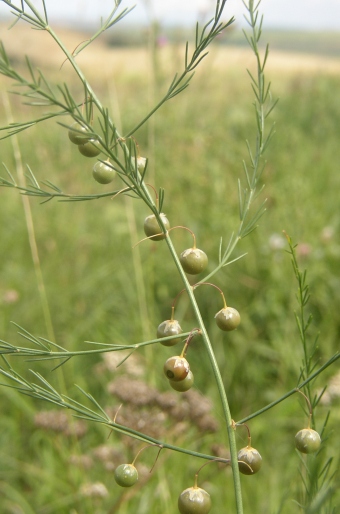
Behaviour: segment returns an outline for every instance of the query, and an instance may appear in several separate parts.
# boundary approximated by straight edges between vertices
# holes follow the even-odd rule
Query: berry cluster
[[[183,228],[191,232],[194,242],[193,246],[181,252],[179,256],[179,261],[184,272],[189,275],[198,275],[208,267],[208,257],[204,251],[196,247],[196,237],[187,227],[176,227],[170,228],[170,223],[166,215],[161,212],[157,217],[154,213],[144,219],[144,231],[147,238],[156,241],[164,240],[168,235],[169,231],[175,228]],[[164,365],[164,373],[173,389],[180,392],[188,391],[194,385],[194,377],[187,359],[186,354],[190,341],[199,330],[195,328],[186,339],[182,353],[168,358]],[[194,486],[186,489],[181,493],[178,499],[178,509],[181,514],[207,514],[211,511],[212,502],[208,492],[197,486],[197,474]],[[97,157],[101,151],[97,140],[90,136],[86,127],[77,122],[72,125],[69,131],[69,138],[78,148],[80,153],[87,157]],[[262,458],[259,452],[251,446],[251,440],[248,426],[248,445],[237,452],[239,472],[245,475],[252,475],[258,472],[262,465]],[[241,319],[239,312],[235,308],[227,306],[223,293],[216,285],[201,282],[193,286],[193,288],[206,284],[214,287],[219,290],[223,298],[224,306],[215,314],[215,320],[218,328],[224,331],[233,331],[239,326]],[[157,339],[165,339],[160,343],[165,346],[173,346],[184,340],[181,336],[183,331],[178,320],[174,319],[174,303],[171,318],[160,323],[157,329]],[[309,426],[297,433],[295,437],[295,444],[298,451],[307,454],[317,452],[321,443],[320,435]],[[122,464],[117,467],[114,473],[115,482],[122,487],[132,487],[138,480],[138,472],[134,464],[136,459],[130,464]],[[98,160],[93,167],[93,176],[96,181],[102,184],[109,184],[114,178],[117,172],[110,162]],[[134,161],[139,173],[143,173],[146,165],[146,158],[138,156]],[[158,198],[156,194],[156,203],[158,207]]]
[[[182,356],[175,356],[171,357],[165,362],[164,367],[164,372],[169,381],[170,386],[175,390],[180,392],[184,392],[190,389],[194,382],[194,377],[192,372],[190,368],[189,362]]]
[[[77,145],[79,152],[86,157],[92,158],[98,156],[101,152],[100,146],[97,140],[92,138],[88,133],[88,129],[84,126],[77,122],[75,122],[71,127],[68,133],[69,138],[71,142]],[[99,160],[95,164],[92,171],[93,177],[99,184],[107,184],[113,181],[116,174],[116,170],[108,160],[104,162]]]

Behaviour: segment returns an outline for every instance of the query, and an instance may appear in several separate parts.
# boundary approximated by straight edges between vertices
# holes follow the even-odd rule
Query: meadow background
[[[272,45],[267,72],[274,96],[281,98],[271,118],[276,121],[276,134],[266,154],[267,164],[263,174],[267,209],[258,229],[241,243],[234,257],[247,251],[246,256],[214,277],[214,282],[225,291],[227,303],[239,309],[243,321],[236,333],[224,334],[215,327],[214,314],[222,307],[216,291],[202,288],[196,292],[221,367],[234,420],[241,419],[293,388],[297,382],[302,353],[294,315],[297,289],[282,229],[297,243],[300,266],[307,269],[312,297],[308,309],[313,315],[310,342],[320,333],[317,357],[320,365],[339,349],[340,251],[339,187],[340,61],[335,57],[340,45],[340,34],[307,34],[271,32],[262,37]],[[169,318],[171,302],[182,286],[172,262],[168,259],[165,244],[146,242],[131,249],[143,236],[144,205],[125,197],[72,203],[53,201],[41,206],[36,198],[30,200],[37,244],[53,327],[46,323],[30,249],[22,199],[16,190],[0,189],[0,339],[23,343],[12,320],[35,335],[50,338],[70,350],[88,349],[87,341],[130,344],[153,338],[159,322]],[[123,491],[114,483],[113,469],[122,462],[131,462],[140,445],[112,434],[104,427],[87,424],[2,386],[0,426],[0,514],[175,513],[178,493],[191,485],[200,461],[165,451],[150,476],[155,450],[145,451],[137,463],[141,476],[138,486]],[[228,41],[213,46],[187,91],[168,102],[136,136],[142,154],[149,158],[149,182],[166,190],[164,210],[173,225],[186,225],[196,233],[198,245],[208,254],[212,266],[217,262],[220,237],[227,243],[238,222],[237,178],[242,177],[242,160],[246,158],[246,138],[253,144],[254,124],[251,89],[246,68],[254,69],[253,57],[234,32]],[[14,357],[9,362],[28,379],[30,367],[40,372],[62,392],[79,399],[75,383],[92,393],[112,414],[123,401],[120,420],[172,443],[225,456],[227,443],[215,386],[202,345],[198,341],[190,357],[195,376],[195,392],[178,397],[170,394],[161,370],[164,361],[174,350],[149,346],[135,354],[118,370],[116,356],[76,358],[53,373],[51,363],[30,363]],[[182,68],[184,50],[182,38],[156,46],[145,32],[132,48],[106,38],[94,43],[78,59],[93,87],[109,107],[120,131],[127,133],[166,90],[175,72]],[[242,477],[245,511],[267,514],[301,512],[293,500],[300,499],[299,459],[294,449],[294,434],[307,423],[298,398],[292,397],[249,423],[254,444],[265,460],[259,475]],[[83,158],[67,138],[67,131],[52,120],[18,135],[22,164],[28,163],[39,180],[49,179],[64,191],[72,194],[109,191],[112,185],[102,186],[92,180],[93,160]],[[1,37],[14,63],[22,68],[25,52],[53,81],[68,81],[73,92],[83,94],[67,62],[60,68],[64,58],[44,34],[19,25],[10,32],[1,25]],[[331,407],[326,453],[339,458],[338,428],[340,420],[339,365],[332,366],[315,381],[315,391],[332,383],[332,395],[315,412],[320,425]],[[227,506],[233,513],[233,491],[230,470],[211,465],[202,470],[200,483],[213,497],[213,514]],[[191,329],[195,320],[184,297],[175,310],[184,330]],[[22,105],[19,96],[9,96],[13,119],[30,119],[32,109]],[[12,141],[7,139],[0,142],[1,159],[15,175]],[[1,78],[1,125],[8,124],[7,94],[11,81]],[[60,30],[70,50],[86,38],[84,34]],[[172,235],[179,252],[191,244],[190,235],[180,231]],[[236,432],[240,447],[247,445],[246,430]],[[111,189],[120,187],[118,178]]]

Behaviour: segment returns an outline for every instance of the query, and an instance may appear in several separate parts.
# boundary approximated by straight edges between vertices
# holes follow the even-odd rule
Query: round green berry
[[[204,489],[197,487],[190,487],[181,493],[178,499],[178,509],[181,514],[208,514],[211,509],[211,499],[209,494]]]
[[[262,463],[262,458],[260,454],[256,449],[251,447],[252,446],[248,446],[238,451],[239,470],[242,474],[251,475],[257,473],[261,467]]]
[[[117,484],[123,487],[130,487],[134,485],[138,480],[138,472],[134,465],[130,464],[121,464],[115,469],[114,473],[114,477]]]
[[[107,184],[111,182],[114,178],[116,174],[116,172],[112,167],[105,163],[98,161],[94,165],[92,173],[94,178],[98,183],[103,184]]]
[[[137,158],[133,157],[131,158],[131,162],[134,169],[136,164],[137,164],[137,168],[139,173],[143,173],[144,170],[146,165],[146,158],[144,157],[138,156]]]
[[[219,328],[224,331],[231,331],[237,328],[241,320],[239,312],[235,309],[231,307],[227,307],[222,309],[215,315],[216,323]]]
[[[93,139],[92,139],[87,142],[83,144],[78,145],[79,152],[83,155],[87,157],[94,157],[98,156],[101,152],[101,150],[97,141]]]
[[[208,258],[206,254],[202,250],[195,248],[192,248],[185,250],[181,253],[179,258],[182,266],[184,270],[187,274],[195,275],[201,273],[207,267],[208,263]]]
[[[191,370],[189,370],[189,372],[186,377],[183,380],[177,381],[169,379],[170,386],[175,390],[180,392],[184,392],[187,391],[193,386],[194,382],[194,376]]]
[[[153,240],[158,241],[163,239],[167,236],[162,231],[154,214],[147,216],[144,222],[144,231],[147,237]],[[159,213],[166,230],[169,230],[170,226],[169,221],[164,213]]]
[[[300,452],[308,454],[316,452],[319,448],[321,444],[321,439],[319,433],[314,430],[310,428],[306,428],[299,431],[295,436],[295,441],[296,447]]]
[[[79,145],[87,143],[90,139],[91,138],[88,134],[87,128],[79,123],[75,121],[72,125],[68,132],[68,136],[72,143]]]
[[[166,320],[159,325],[157,329],[157,338],[170,337],[168,336],[178,335],[182,333],[182,329],[179,324],[178,320]],[[162,345],[167,346],[174,346],[183,339],[180,336],[179,338],[175,338],[167,341],[161,342]]]
[[[176,382],[179,381],[184,380],[190,371],[190,367],[188,361],[184,357],[178,356],[175,356],[168,358],[164,365],[164,373],[168,379]]]

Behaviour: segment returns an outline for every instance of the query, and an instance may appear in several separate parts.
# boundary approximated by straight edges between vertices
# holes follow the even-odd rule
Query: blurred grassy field
[[[340,63],[333,58],[273,51],[269,58],[268,73],[274,95],[281,98],[271,118],[276,121],[276,134],[266,156],[268,162],[263,175],[268,208],[257,231],[242,242],[234,257],[246,251],[248,255],[215,277],[214,282],[224,290],[227,301],[241,312],[242,324],[235,333],[223,334],[215,327],[214,314],[221,308],[217,292],[204,287],[196,293],[222,369],[234,420],[241,419],[296,386],[302,354],[294,316],[297,289],[282,233],[284,229],[298,244],[300,265],[307,268],[311,292],[310,310],[314,318],[310,331],[311,342],[320,333],[317,357],[321,366],[339,347],[340,254],[339,184]],[[146,242],[131,249],[143,236],[142,222],[148,213],[141,203],[122,196],[114,199],[72,203],[30,201],[41,264],[56,342],[72,350],[88,347],[83,341],[132,344],[154,337],[157,324],[169,318],[171,302],[182,286],[164,245]],[[141,484],[132,490],[118,490],[111,470],[123,461],[131,461],[137,447],[98,426],[75,425],[71,418],[50,417],[44,412],[49,406],[1,388],[0,514],[62,514],[157,513],[174,514],[180,490],[190,486],[200,461],[165,452],[151,476],[142,468],[153,464],[153,450],[144,451],[140,459]],[[211,270],[217,261],[220,237],[226,245],[238,222],[237,178],[242,177],[242,160],[247,158],[245,139],[254,144],[253,100],[246,67],[255,70],[252,56],[244,47],[213,47],[188,90],[164,106],[136,135],[142,154],[150,158],[148,181],[166,190],[164,210],[173,225],[186,225],[196,232],[198,245],[209,255]],[[165,92],[175,72],[181,70],[184,49],[178,45],[157,50],[153,62],[144,48],[116,49],[97,42],[78,59],[121,130],[126,133]],[[295,432],[307,422],[295,396],[250,423],[254,445],[265,459],[262,471],[254,477],[242,477],[245,511],[266,514],[301,512],[291,501],[300,499],[299,460],[293,448]],[[0,189],[0,314],[1,340],[22,342],[10,320],[39,336],[51,337],[45,322],[28,240],[22,199],[16,190]],[[172,349],[147,347],[118,371],[109,359],[79,357],[52,374],[52,365],[11,359],[10,363],[28,379],[30,367],[40,372],[62,391],[79,399],[74,383],[91,392],[103,406],[114,411],[122,401],[113,382],[122,375],[144,382],[161,393],[168,391],[161,372],[164,360],[173,353]],[[198,397],[180,401],[181,416],[166,408],[157,410],[152,400],[139,411],[141,416],[155,416],[159,437],[204,452],[224,452],[227,441],[212,375],[200,341],[190,356]],[[39,180],[48,179],[69,193],[93,193],[111,190],[92,181],[92,160],[82,158],[68,140],[66,131],[53,121],[18,135],[23,164],[28,163]],[[11,58],[21,67],[25,50],[53,81],[69,81],[74,92],[81,98],[82,90],[66,63],[60,70],[63,59],[39,32],[20,32],[16,27],[11,33],[0,31]],[[213,514],[228,508],[233,513],[233,492],[230,471],[210,465],[201,474],[201,484],[213,495]],[[320,424],[331,406],[327,454],[340,454],[336,431],[340,420],[339,391],[330,404],[319,407],[316,414]],[[210,415],[219,426],[200,427],[191,410],[203,401],[203,395],[214,399]],[[178,304],[177,317],[185,331],[193,326],[194,318],[184,297]],[[14,95],[10,97],[14,119],[30,119],[33,112]],[[15,175],[12,141],[8,139],[0,142],[1,159]],[[339,370],[339,365],[327,370],[315,383],[315,390],[324,387]],[[191,244],[189,235],[179,232],[172,237],[179,251]],[[133,398],[124,402],[122,416],[131,421],[136,409]],[[72,49],[86,36],[64,32],[67,45]],[[246,434],[238,430],[239,447],[247,445]],[[4,107],[0,107],[0,125],[8,124]],[[1,93],[11,87],[10,81],[0,79]]]

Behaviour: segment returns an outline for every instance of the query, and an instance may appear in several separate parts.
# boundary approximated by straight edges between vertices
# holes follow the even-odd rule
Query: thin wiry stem
[[[319,375],[327,368],[331,365],[335,363],[340,357],[340,353],[338,352],[332,356],[327,362],[316,371],[303,381],[298,384],[295,388],[289,391],[281,397],[255,412],[236,422],[236,424],[241,424],[246,422],[260,415],[274,407],[286,399],[294,394],[300,389],[302,389],[312,381]]]
[[[267,44],[264,56],[262,58],[258,46],[261,35],[262,23],[259,19],[258,13],[259,1],[256,6],[252,0],[248,4],[244,2],[249,18],[246,18],[251,30],[250,34],[244,31],[245,36],[255,56],[256,62],[256,79],[248,69],[251,80],[251,85],[255,96],[254,109],[257,130],[256,135],[255,147],[252,151],[251,145],[247,142],[248,157],[249,163],[243,162],[246,183],[244,187],[239,179],[238,183],[239,203],[239,224],[232,236],[224,253],[220,252],[220,257],[218,266],[202,279],[202,283],[208,281],[221,269],[242,256],[230,260],[240,241],[256,229],[258,222],[266,210],[266,199],[261,203],[253,213],[251,208],[264,187],[259,185],[265,163],[263,163],[263,155],[270,140],[274,133],[274,126],[271,127],[267,134],[265,120],[278,102],[271,100],[270,83],[266,86],[265,73],[265,67],[270,49]]]
[[[66,395],[62,395],[45,379],[38,373],[31,371],[33,374],[43,385],[33,383],[28,381],[12,369],[5,359],[6,368],[0,366],[0,374],[10,382],[1,383],[0,385],[12,388],[25,395],[30,397],[48,402],[73,412],[75,417],[104,425],[118,433],[129,436],[148,444],[154,444],[173,451],[208,460],[215,460],[217,456],[197,452],[161,441],[113,421],[105,411],[91,395],[78,386],[79,391],[92,403],[95,409],[88,407],[82,403]]]
[[[19,330],[19,335],[33,343],[36,347],[26,347],[18,345],[14,345],[4,340],[0,340],[0,355],[11,355],[19,357],[30,357],[30,360],[52,360],[68,358],[76,356],[84,356],[126,350],[136,350],[143,347],[163,342],[170,341],[175,338],[177,339],[179,335],[164,337],[129,345],[117,344],[107,344],[87,341],[87,343],[102,346],[99,348],[88,350],[70,351],[47,339],[35,336],[20,326],[15,323]],[[181,334],[184,340],[192,332],[186,332]],[[51,349],[55,347],[59,348],[57,350]]]
[[[166,93],[153,109],[123,137],[118,132],[106,109],[102,105],[75,60],[75,54],[87,46],[87,41],[71,54],[58,36],[43,17],[39,15],[29,0],[24,0],[35,16],[26,13],[23,9],[15,8],[17,14],[30,23],[49,33],[64,53],[83,85],[86,111],[84,117],[66,85],[58,88],[57,96],[42,75],[36,75],[31,64],[27,63],[31,79],[25,82],[9,65],[7,58],[4,54],[0,63],[2,73],[12,77],[27,88],[25,95],[31,105],[53,105],[70,114],[75,120],[84,124],[90,134],[95,135],[105,154],[117,164],[123,182],[140,198],[144,201],[155,215],[161,229],[166,235],[166,243],[187,292],[198,323],[219,393],[229,440],[236,502],[237,514],[243,514],[241,486],[239,474],[234,426],[231,416],[226,393],[216,358],[191,286],[181,266],[179,259],[159,213],[159,209],[137,169],[135,156],[137,152],[136,145],[130,138],[163,104],[187,88],[196,68],[207,55],[207,48],[219,33],[228,26],[232,20],[226,23],[220,21],[227,0],[217,0],[214,18],[205,25],[201,31],[197,24],[194,49],[190,57],[189,46],[186,44],[184,70],[178,76],[176,75]],[[268,54],[267,50],[263,61],[260,60],[257,44],[261,30],[257,23],[257,6],[250,0],[248,9],[252,33],[249,40],[257,59],[258,76],[252,85],[255,96],[255,110],[257,126],[257,139],[254,152],[248,147],[250,165],[245,167],[247,187],[244,191],[240,190],[240,225],[227,248],[216,271],[229,263],[229,258],[238,241],[255,229],[258,220],[264,212],[264,204],[251,217],[249,215],[250,207],[257,195],[257,186],[263,169],[260,165],[260,160],[269,139],[264,137],[265,104],[270,111],[273,106],[267,106],[268,89],[265,85],[263,71]],[[11,371],[0,370],[3,374],[17,383],[17,387],[22,393],[47,400],[64,407],[71,408],[82,418],[112,425],[100,408],[100,415],[91,409],[85,408],[75,401],[56,392],[40,375],[35,375],[46,387],[24,382]],[[73,355],[61,348],[52,352],[48,349],[39,347],[35,352],[35,358],[63,358],[65,363]],[[99,121],[104,134],[96,134],[91,120],[94,107],[98,111]],[[23,193],[42,195],[42,190],[32,174],[32,181],[29,189]],[[4,351],[11,353],[12,349],[8,343],[3,343]],[[29,337],[33,343],[48,346],[49,342],[39,340],[39,343]],[[49,183],[55,196],[63,193]],[[83,392],[88,399],[98,407],[94,399],[87,393]],[[7,180],[3,185],[10,187],[18,187]],[[131,435],[138,438],[145,436],[130,431]],[[105,348],[104,350],[111,351],[124,348]],[[32,351],[26,348],[23,351],[32,356]],[[135,350],[139,345],[134,345],[128,349]],[[160,341],[154,340],[144,343],[149,344]],[[162,192],[160,205],[165,198]],[[202,280],[206,281],[214,272]],[[17,125],[13,130],[19,130]]]

